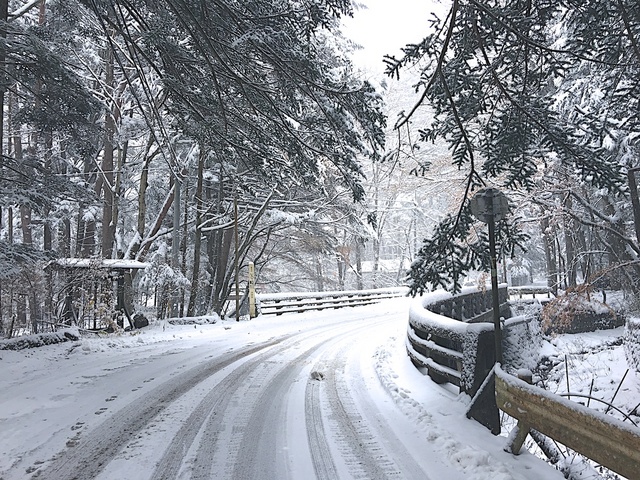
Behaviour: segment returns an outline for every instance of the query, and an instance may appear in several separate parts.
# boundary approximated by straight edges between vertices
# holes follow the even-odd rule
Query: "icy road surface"
[[[415,370],[403,352],[409,299],[396,299],[372,306],[277,317],[264,317],[244,322],[222,322],[216,325],[180,326],[158,324],[138,333],[57,345],[29,351],[0,353],[0,480],[33,478],[58,480],[121,479],[274,479],[555,479],[563,476],[528,453],[517,458],[502,451],[504,440],[463,416],[469,398],[435,384]]]

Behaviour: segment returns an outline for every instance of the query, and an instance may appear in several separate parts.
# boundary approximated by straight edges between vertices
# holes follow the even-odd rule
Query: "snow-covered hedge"
[[[54,332],[23,336],[4,340],[0,340],[0,350],[20,350],[30,348],[34,348],[69,341],[76,341],[80,339],[80,335],[77,328],[67,328]]]
[[[640,373],[640,318],[636,317],[630,317],[626,323],[624,345],[624,349],[629,367],[639,373]]]
[[[187,317],[171,318],[167,319],[168,323],[175,325],[200,325],[215,324],[220,321],[220,317],[216,314],[217,315],[209,315],[201,316]]]

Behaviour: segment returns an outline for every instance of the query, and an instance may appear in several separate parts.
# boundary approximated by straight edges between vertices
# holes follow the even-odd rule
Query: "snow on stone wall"
[[[629,367],[639,373],[640,373],[640,318],[636,317],[632,317],[627,320],[625,329],[624,348]]]
[[[537,318],[529,315],[516,316],[505,321],[503,333],[503,360],[504,368],[510,372],[514,372],[520,369],[534,370],[536,367],[540,358],[543,340],[540,324]]]
[[[451,318],[443,314],[436,313],[433,307],[456,299],[450,293],[443,291],[435,291],[414,300],[411,305],[409,314],[408,343],[414,350],[424,346],[428,351],[453,350],[463,353],[458,363],[462,391],[473,392],[493,365],[494,357],[493,323],[487,322],[469,323]],[[522,368],[534,369],[539,359],[542,345],[542,335],[537,315],[527,314],[505,320],[503,324],[503,365],[509,371],[515,371]],[[485,295],[485,292],[474,289],[461,295]],[[424,362],[429,362],[428,358],[420,358]],[[448,345],[442,348],[435,344]]]

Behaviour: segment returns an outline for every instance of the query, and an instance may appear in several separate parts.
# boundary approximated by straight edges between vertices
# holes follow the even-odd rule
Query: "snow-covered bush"
[[[544,333],[579,333],[614,328],[624,325],[624,316],[605,303],[600,301],[589,295],[589,291],[576,289],[545,304],[541,316]]]
[[[34,348],[69,341],[74,341],[79,340],[80,336],[79,332],[77,328],[67,328],[55,332],[22,336],[10,339],[0,340],[0,350],[20,350],[28,348]]]

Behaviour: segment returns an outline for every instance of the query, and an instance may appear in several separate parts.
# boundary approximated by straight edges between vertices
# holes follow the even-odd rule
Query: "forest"
[[[226,313],[237,286],[245,293],[249,262],[255,265],[259,292],[320,291],[409,285],[414,295],[439,286],[457,290],[473,271],[488,271],[487,233],[470,214],[468,200],[479,187],[492,186],[502,189],[510,200],[511,216],[497,227],[503,281],[544,282],[555,291],[620,290],[638,308],[640,269],[640,206],[636,182],[640,163],[640,4],[631,0],[561,1],[523,0],[492,1],[452,0],[447,16],[425,19],[425,38],[408,40],[402,57],[386,56],[387,76],[368,80],[349,60],[355,45],[340,32],[340,18],[354,14],[351,0],[157,0],[0,0],[0,333],[5,337],[52,330],[62,323],[89,328],[117,327],[114,311],[139,312],[159,318]]]

